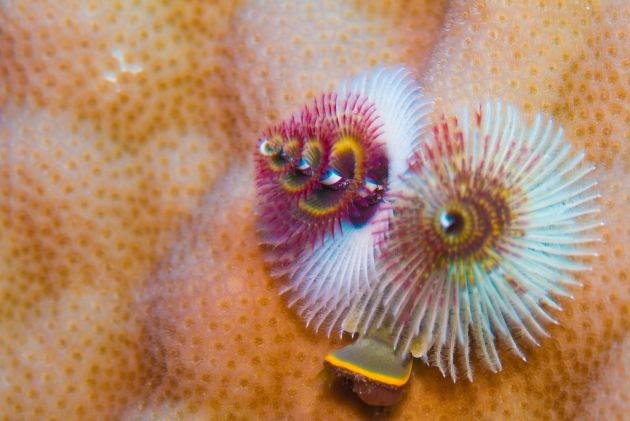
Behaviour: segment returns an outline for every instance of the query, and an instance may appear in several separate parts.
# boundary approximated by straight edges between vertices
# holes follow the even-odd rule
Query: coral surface
[[[629,257],[625,249],[630,236],[630,5],[624,0],[517,0],[303,1],[150,1],[11,0],[0,2],[0,412],[0,419],[348,419],[374,416],[407,419],[521,419],[622,418],[628,414],[630,313]],[[527,364],[499,349],[504,363],[501,374],[478,370],[474,381],[454,384],[435,369],[417,363],[402,403],[386,412],[373,413],[333,382],[321,363],[325,353],[341,344],[307,329],[287,307],[265,266],[255,233],[251,151],[258,133],[322,91],[333,89],[340,80],[378,63],[408,65],[445,112],[463,100],[500,98],[520,106],[529,122],[539,110],[566,128],[566,137],[596,163],[605,212],[604,246],[592,272],[579,276],[585,286],[562,304],[564,311],[540,348],[527,349]]]

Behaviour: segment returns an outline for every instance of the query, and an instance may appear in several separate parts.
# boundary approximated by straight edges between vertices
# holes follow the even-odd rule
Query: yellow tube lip
[[[412,365],[411,361],[407,361],[407,367],[403,377],[396,377],[381,373],[369,370],[364,367],[359,366],[348,361],[339,359],[332,353],[325,356],[325,361],[332,365],[332,366],[347,370],[362,376],[370,380],[391,386],[400,387],[405,385],[408,381],[411,375]]]

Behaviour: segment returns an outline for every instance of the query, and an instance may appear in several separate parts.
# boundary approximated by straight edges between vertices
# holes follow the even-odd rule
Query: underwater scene
[[[0,420],[630,420],[630,113],[630,2],[623,0],[290,0],[40,0],[3,0],[0,9]]]

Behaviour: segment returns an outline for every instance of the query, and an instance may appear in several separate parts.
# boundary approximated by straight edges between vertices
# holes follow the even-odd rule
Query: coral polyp
[[[356,292],[373,288],[378,234],[383,229],[389,210],[387,200],[391,183],[398,183],[405,161],[417,143],[423,129],[429,127],[429,101],[425,100],[409,72],[402,68],[391,69],[377,68],[342,84],[337,91],[320,95],[299,113],[264,133],[256,150],[257,208],[261,238],[267,247],[274,275],[286,275],[286,283],[282,291],[289,296],[289,305],[299,304],[298,312],[317,328],[327,321],[329,334],[336,325],[341,332],[340,321],[361,295]]]
[[[463,357],[465,374],[472,380],[470,357],[473,342],[481,359],[491,371],[502,369],[496,342],[500,340],[517,355],[526,359],[516,339],[538,345],[538,338],[547,335],[543,324],[556,321],[549,313],[561,308],[555,297],[571,297],[570,287],[580,284],[572,273],[589,268],[584,257],[597,255],[592,245],[599,240],[595,230],[601,223],[598,217],[596,182],[591,177],[594,167],[583,162],[584,154],[573,155],[562,131],[539,115],[531,128],[527,127],[516,108],[488,101],[474,110],[465,106],[455,117],[443,117],[433,125],[433,133],[422,142],[410,161],[410,166],[403,178],[403,186],[396,194],[386,236],[382,237],[383,254],[379,266],[379,283],[366,296],[352,319],[346,322],[347,330],[367,332],[380,325],[391,326],[393,341],[401,355],[411,352],[414,356],[427,358],[455,380],[457,376],[455,357],[457,349]]]

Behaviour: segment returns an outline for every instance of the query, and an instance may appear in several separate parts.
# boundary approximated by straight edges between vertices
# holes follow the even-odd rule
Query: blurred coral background
[[[626,250],[630,235],[630,5],[626,0],[326,1],[164,1],[0,0],[0,419],[314,419],[394,418],[399,419],[630,419],[630,259]],[[584,286],[557,316],[560,322],[538,349],[527,349],[527,364],[502,351],[504,370],[496,375],[475,366],[475,382],[443,380],[437,369],[417,364],[402,403],[383,412],[365,408],[323,370],[322,357],[342,341],[314,334],[288,309],[267,272],[255,239],[251,156],[258,135],[267,125],[290,114],[318,92],[335,87],[340,79],[379,63],[408,65],[444,111],[465,99],[501,98],[519,105],[529,120],[540,110],[564,126],[567,138],[597,164],[606,226],[600,255],[592,272],[581,275]]]

